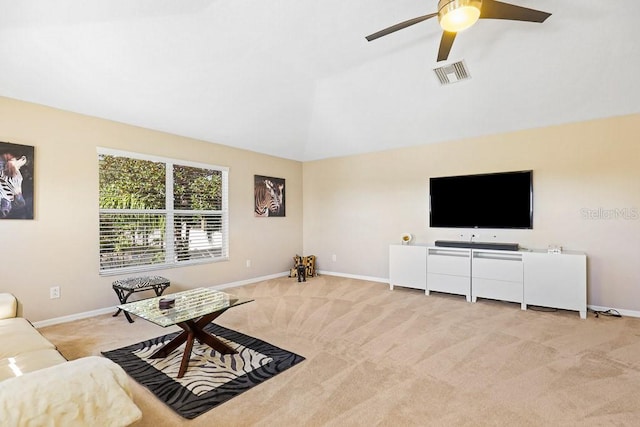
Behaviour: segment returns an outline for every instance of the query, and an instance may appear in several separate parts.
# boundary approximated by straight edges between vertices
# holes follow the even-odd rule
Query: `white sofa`
[[[103,357],[93,356],[68,361],[57,351],[55,346],[40,334],[26,319],[17,317],[17,301],[13,295],[0,293],[0,388],[0,423],[3,427],[52,426],[126,426],[140,419],[143,415],[132,400],[128,376],[118,365]]]

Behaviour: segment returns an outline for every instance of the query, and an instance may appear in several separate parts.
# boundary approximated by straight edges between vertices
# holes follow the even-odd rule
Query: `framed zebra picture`
[[[285,179],[270,177],[259,175],[254,175],[254,217],[285,217]]]
[[[34,147],[6,142],[0,142],[0,220],[5,219],[34,219],[34,213],[33,204],[34,196],[34,182],[33,178],[34,166]]]

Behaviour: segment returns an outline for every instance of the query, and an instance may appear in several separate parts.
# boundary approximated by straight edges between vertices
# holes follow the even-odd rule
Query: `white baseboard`
[[[34,327],[39,328],[73,321],[110,313],[114,313],[117,309],[117,306],[111,306],[105,308],[54,318],[36,322],[33,322]],[[272,279],[285,276],[288,276],[289,272],[283,272],[249,279],[212,286],[210,288],[220,290],[249,284]]]
[[[116,306],[107,307],[99,309],[65,316],[49,319],[41,321],[33,322],[34,328],[39,328],[59,324],[87,318],[105,314],[109,313],[113,313],[117,310]]]
[[[383,278],[368,276],[356,275],[344,273],[335,272],[320,270],[318,270],[318,274],[342,277],[362,280],[376,282],[384,283],[389,284],[389,278]]]
[[[603,312],[611,309],[616,311],[621,314],[620,315],[628,317],[640,318],[640,311],[621,309],[609,307],[604,307],[598,306],[588,305],[588,309],[590,309],[596,311],[603,311]]]
[[[287,276],[289,275],[289,271],[286,272],[278,273],[270,275],[253,278],[240,281],[226,283],[224,284],[212,286],[209,288],[220,290],[235,287],[241,286],[258,282]]]

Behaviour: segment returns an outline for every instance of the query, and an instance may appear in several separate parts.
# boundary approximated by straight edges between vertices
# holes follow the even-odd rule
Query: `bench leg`
[[[168,283],[165,284],[153,285],[152,284],[152,288],[148,287],[144,288],[139,288],[131,290],[127,290],[119,288],[113,288],[116,293],[121,304],[126,304],[129,297],[134,293],[148,290],[153,289],[156,295],[157,296],[161,296],[165,289],[169,287]],[[129,313],[125,311],[124,313],[130,324],[134,322]],[[119,308],[113,316],[114,317],[118,316],[123,310]]]
[[[161,296],[165,289],[169,287],[169,284],[161,284],[159,285],[155,285],[153,288],[155,292],[156,296]]]
[[[121,304],[125,304],[130,296],[134,293],[134,291],[130,291],[126,292],[124,290],[115,288],[114,289],[119,299]],[[125,311],[124,313],[129,323],[133,323],[134,321],[131,317],[129,313]],[[121,311],[124,311],[120,308],[118,308],[115,314],[111,316],[114,317],[118,316]]]
[[[124,314],[127,319],[129,323],[133,323],[134,321],[131,317],[129,313],[125,311]],[[123,311],[122,309],[118,308],[118,310],[111,316],[114,317],[118,316],[121,311]]]

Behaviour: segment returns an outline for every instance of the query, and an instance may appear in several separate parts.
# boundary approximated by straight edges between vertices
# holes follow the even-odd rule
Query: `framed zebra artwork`
[[[5,219],[34,219],[34,213],[33,204],[34,196],[34,182],[33,178],[34,166],[34,147],[6,142],[0,142],[0,220]]]
[[[285,217],[285,179],[270,177],[259,175],[254,175],[254,217]]]

